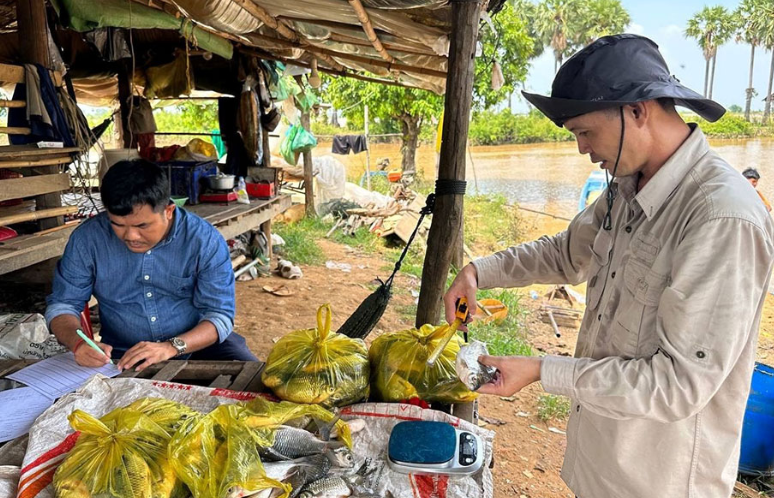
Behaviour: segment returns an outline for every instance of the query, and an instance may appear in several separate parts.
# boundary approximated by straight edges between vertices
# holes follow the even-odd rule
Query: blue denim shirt
[[[210,321],[216,327],[221,343],[232,332],[235,313],[235,279],[226,242],[215,228],[203,219],[176,207],[173,224],[166,238],[145,253],[132,253],[113,232],[106,212],[82,223],[72,234],[55,271],[52,294],[47,297],[46,319],[49,326],[52,319],[63,314],[78,316],[93,293],[99,303],[102,340],[121,354],[140,341],[164,341],[188,331],[202,321]]]

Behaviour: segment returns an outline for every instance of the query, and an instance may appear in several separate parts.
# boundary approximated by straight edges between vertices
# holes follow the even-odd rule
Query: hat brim
[[[525,98],[558,126],[562,127],[564,122],[569,119],[592,112],[660,98],[673,98],[676,105],[689,108],[708,121],[713,122],[721,118],[726,112],[725,108],[712,100],[704,98],[686,87],[679,86],[671,86],[670,91],[657,91],[640,95],[634,95],[629,98],[613,101],[590,101],[550,97],[521,91]]]

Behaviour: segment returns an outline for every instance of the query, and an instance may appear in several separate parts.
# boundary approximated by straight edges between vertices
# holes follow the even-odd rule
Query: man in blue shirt
[[[52,293],[47,299],[46,319],[53,334],[74,353],[77,363],[86,366],[102,366],[112,357],[121,357],[118,367],[143,369],[150,365],[178,356],[194,359],[225,360],[257,360],[247,347],[244,338],[233,332],[235,309],[235,280],[226,243],[218,231],[204,220],[175,206],[169,199],[169,185],[166,175],[157,165],[143,160],[119,162],[108,171],[103,179],[101,195],[106,211],[83,223],[73,232],[55,272]],[[80,313],[93,294],[99,302],[102,343],[97,343],[104,354],[86,346],[79,337]]]

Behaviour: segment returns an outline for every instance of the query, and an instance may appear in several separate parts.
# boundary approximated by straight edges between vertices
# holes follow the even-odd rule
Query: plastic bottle
[[[238,196],[237,203],[250,204],[249,196],[246,190],[246,183],[243,177],[239,177],[238,181],[237,192]]]

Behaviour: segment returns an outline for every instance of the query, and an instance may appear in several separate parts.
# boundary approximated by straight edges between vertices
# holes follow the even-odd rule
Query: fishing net
[[[367,398],[369,394],[369,365],[367,348],[363,340],[350,338],[331,331],[331,313],[330,306],[326,304],[317,310],[317,328],[294,331],[280,339],[269,354],[262,376],[263,383],[282,399],[299,403],[318,404],[327,407],[338,407],[353,404]]]
[[[137,401],[126,407],[116,409],[99,419],[77,409],[68,418],[72,428],[81,433],[75,445],[56,471],[53,483],[58,498],[81,498],[93,496],[122,498],[126,497],[147,498],[184,498],[189,492],[175,474],[167,457],[167,446],[171,436],[181,423],[196,419],[198,414],[184,405],[167,400],[146,398]]]
[[[382,335],[372,342],[369,354],[372,374],[372,387],[375,395],[379,400],[394,402],[416,398],[429,402],[454,403],[468,402],[476,399],[477,394],[471,391],[458,379],[455,362],[462,343],[462,339],[455,335],[442,352],[432,367],[428,366],[427,361],[448,330],[448,325],[439,326],[425,325],[418,329],[411,329]]]
[[[303,405],[287,402],[274,403],[261,398],[249,402],[221,406],[201,418],[190,420],[183,424],[169,443],[169,459],[175,472],[191,490],[194,498],[227,497],[247,496],[271,488],[277,490],[278,498],[285,498],[292,488],[288,485],[267,476],[256,447],[272,447],[276,429],[288,422],[308,416],[323,422],[333,422],[334,414],[318,406]],[[341,441],[351,447],[351,436],[348,426],[342,421],[336,421]]]

